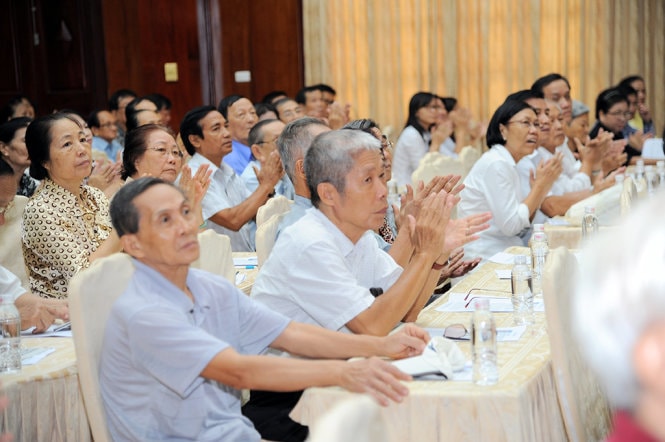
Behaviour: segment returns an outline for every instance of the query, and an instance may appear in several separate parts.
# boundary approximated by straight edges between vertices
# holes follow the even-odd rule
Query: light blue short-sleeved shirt
[[[246,167],[240,176],[245,183],[246,187],[251,193],[255,192],[259,185],[259,181],[253,168],[256,167],[257,171],[261,169],[261,163],[257,160],[251,160]],[[274,190],[277,195],[283,195],[288,199],[293,200],[295,196],[295,189],[288,176],[289,175],[284,174],[274,187]]]
[[[223,159],[223,163],[227,164],[235,171],[238,176],[240,176],[249,162],[251,157],[251,151],[250,147],[236,140],[232,140],[232,152],[226,155]]]
[[[100,384],[110,433],[114,441],[137,440],[145,441],[160,440],[228,440],[259,441],[260,437],[249,420],[241,414],[240,392],[233,388],[204,378],[199,375],[215,355],[230,346],[241,354],[260,354],[282,333],[288,324],[288,319],[254,302],[221,277],[194,269],[189,270],[187,284],[195,299],[194,303],[181,291],[154,269],[134,260],[136,270],[125,292],[113,305],[106,327],[100,365]]]

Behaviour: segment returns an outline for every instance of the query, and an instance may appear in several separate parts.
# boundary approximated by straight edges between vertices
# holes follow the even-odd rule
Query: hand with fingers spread
[[[625,173],[625,167],[620,167],[615,170],[605,177],[598,175],[594,181],[593,186],[593,193],[598,193],[606,189],[611,187],[615,184],[616,180],[616,175]]]
[[[461,247],[466,244],[479,238],[478,233],[489,228],[489,221],[492,217],[491,212],[486,212],[479,214],[471,215],[465,218],[452,220],[448,221],[445,229],[446,241],[445,239],[444,253],[449,254],[456,249]]]
[[[278,151],[275,150],[269,154],[268,158],[259,170],[254,166],[254,171],[259,182],[259,185],[268,185],[272,190],[284,174],[284,170],[282,164]]]
[[[611,141],[605,154],[601,161],[601,165],[602,175],[605,176],[614,170],[615,170],[627,162],[627,155],[624,151],[626,144],[626,140],[623,139]]]
[[[341,374],[338,384],[349,391],[360,393],[366,393],[372,396],[383,406],[389,405],[390,401],[400,402],[408,395],[409,389],[400,382],[412,380],[411,376],[402,372],[390,363],[375,357],[372,358],[349,362]]]
[[[449,257],[446,267],[441,271],[441,278],[443,279],[460,277],[472,270],[481,262],[481,258],[477,258],[470,260],[464,260],[464,248],[458,248]]]
[[[192,177],[191,169],[188,164],[183,166],[179,183],[179,186],[185,194],[190,203],[192,212],[197,215],[197,221],[200,226],[204,223],[202,212],[202,201],[210,184],[210,177],[212,173],[208,164],[202,164]]]
[[[557,179],[563,170],[562,163],[562,154],[558,151],[553,157],[548,160],[544,160],[539,163],[536,170],[530,172],[530,180],[531,188],[538,186],[543,189],[549,190]]]
[[[413,245],[415,254],[422,253],[432,257],[433,261],[440,256],[445,247],[446,237],[446,226],[448,222],[457,197],[446,193],[443,189],[437,193],[430,195],[423,200],[416,218],[409,214],[411,241]]]
[[[66,300],[42,298],[31,293],[26,293],[16,298],[16,306],[20,313],[22,329],[27,329],[31,327],[35,327],[32,333],[42,333],[48,329],[53,323],[55,319],[69,320],[68,304]]]
[[[441,144],[448,138],[453,134],[453,122],[449,119],[441,122],[432,127],[430,131],[431,135],[431,140],[429,150],[431,152],[438,152]]]

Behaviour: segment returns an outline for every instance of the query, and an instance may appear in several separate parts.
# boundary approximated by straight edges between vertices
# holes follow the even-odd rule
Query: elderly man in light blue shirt
[[[340,385],[350,390],[370,392],[382,403],[403,398],[409,391],[398,381],[410,378],[377,357],[354,362],[281,358],[257,355],[269,346],[310,358],[326,357],[339,358],[380,355],[402,357],[419,354],[429,338],[425,332],[414,326],[385,338],[346,335],[294,322],[254,302],[221,277],[188,267],[199,255],[198,226],[187,200],[177,187],[158,178],[143,178],[125,185],[115,196],[111,205],[111,218],[125,251],[134,258],[135,271],[126,290],[113,305],[105,332],[100,368],[100,386],[112,440],[230,440],[257,441],[262,437],[240,412],[240,388],[287,391],[315,386]]]

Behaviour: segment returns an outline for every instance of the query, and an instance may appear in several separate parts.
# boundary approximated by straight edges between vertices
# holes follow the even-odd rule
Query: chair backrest
[[[0,262],[6,269],[10,271],[19,278],[23,287],[29,290],[29,279],[24,262],[21,241],[22,243],[22,229],[21,225],[23,212],[29,198],[22,196],[14,196],[13,205],[5,214],[5,224],[0,229]]]
[[[385,441],[389,439],[386,429],[386,425],[382,417],[381,408],[370,396],[356,395],[352,398],[341,402],[327,412],[311,427],[310,442],[345,442],[349,441],[360,442],[366,442]]]
[[[91,267],[79,273],[70,281],[68,302],[73,336],[77,359],[79,382],[89,423],[92,430],[93,439],[97,442],[111,441],[106,424],[106,418],[99,385],[99,364],[105,328],[111,308],[115,301],[125,290],[134,271],[134,267],[130,256],[123,253],[117,253],[92,263]]]
[[[449,157],[437,152],[429,152],[421,159],[418,167],[412,174],[412,182],[415,183],[422,180],[425,185],[435,177],[441,175],[446,175],[450,174],[461,175],[463,179],[466,175],[466,169],[459,158],[456,159]]]
[[[200,255],[198,259],[190,265],[191,267],[201,269],[222,276],[235,285],[235,268],[233,262],[232,250],[230,240],[228,236],[220,234],[210,229],[198,234],[200,249]]]
[[[257,211],[256,219],[257,229],[262,224],[273,216],[290,211],[291,205],[293,202],[282,195],[278,195],[272,198],[271,198],[262,206]]]
[[[462,148],[459,154],[459,158],[464,168],[465,172],[463,178],[468,174],[475,163],[480,157],[482,154],[479,148],[472,146],[466,146]]]
[[[271,217],[260,225],[257,228],[255,239],[258,264],[259,269],[267,259],[270,254],[275,243],[277,231],[280,223],[286,214],[285,212]]]
[[[604,439],[611,426],[611,413],[608,402],[595,377],[583,358],[572,334],[571,296],[574,294],[573,285],[578,268],[577,260],[566,248],[560,247],[550,251],[546,264],[543,282],[543,291],[546,310],[547,326],[551,349],[552,362],[559,403],[569,441],[596,441]]]

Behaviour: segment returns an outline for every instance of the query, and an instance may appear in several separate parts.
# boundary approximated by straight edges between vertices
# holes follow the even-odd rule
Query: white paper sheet
[[[255,256],[251,256],[249,257],[235,257],[233,258],[234,266],[241,267],[254,267],[258,266],[258,258]]]
[[[45,348],[39,347],[34,347],[30,348],[21,348],[22,365],[33,365],[37,363],[47,356],[55,351],[55,348],[51,348],[49,347]]]
[[[474,310],[473,302],[472,298],[488,298],[490,306],[490,311],[495,312],[513,312],[512,302],[509,296],[500,296],[492,297],[492,295],[477,295],[473,294],[469,296],[464,293],[450,293],[448,302],[436,308],[436,311],[445,312],[473,312]],[[534,311],[539,312],[544,312],[544,304],[542,299],[536,298],[534,301]]]

